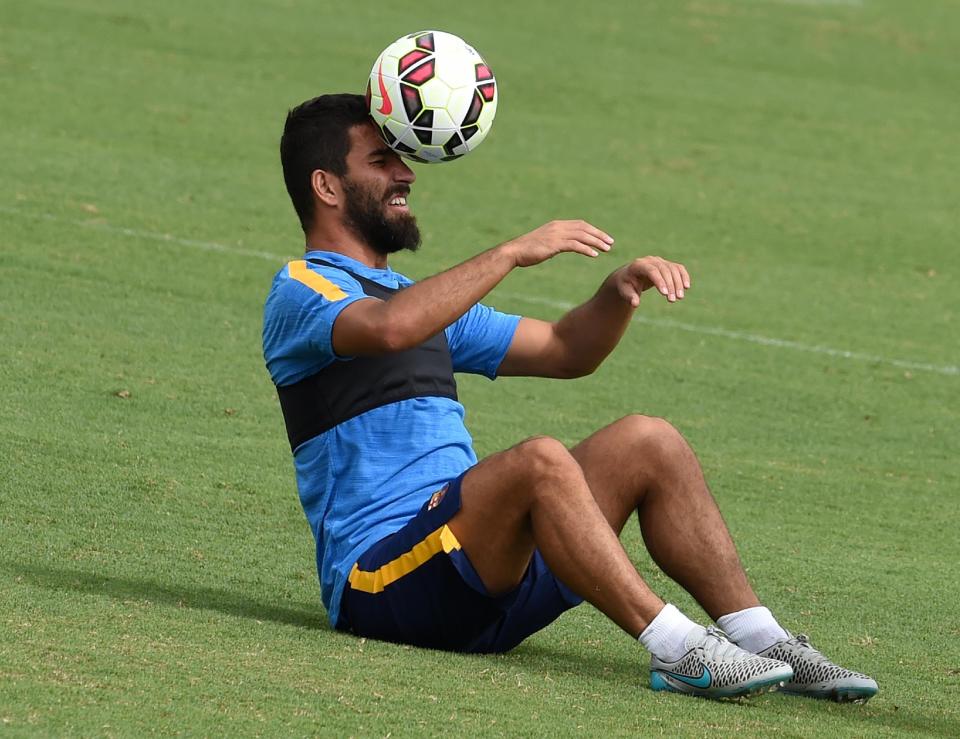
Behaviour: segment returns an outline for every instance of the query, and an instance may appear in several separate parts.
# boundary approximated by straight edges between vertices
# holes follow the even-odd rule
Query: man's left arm
[[[592,373],[620,341],[640,300],[642,293],[653,287],[671,303],[684,298],[684,290],[690,288],[690,279],[684,265],[652,256],[635,260],[610,274],[591,299],[570,311],[553,323],[524,317],[518,324],[509,348],[497,372],[501,376],[534,376],[558,378],[574,378]]]

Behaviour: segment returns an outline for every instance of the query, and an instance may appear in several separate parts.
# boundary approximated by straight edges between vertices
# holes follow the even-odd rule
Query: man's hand
[[[601,230],[582,220],[553,221],[544,225],[529,233],[507,242],[500,247],[509,253],[518,267],[527,267],[539,264],[562,252],[575,252],[591,257],[597,257],[599,253],[609,251],[614,241],[612,237]]]
[[[660,293],[666,297],[669,302],[673,302],[684,297],[684,290],[690,288],[691,284],[688,272],[682,264],[671,262],[657,256],[648,256],[637,259],[612,273],[607,281],[608,286],[614,288],[624,300],[634,307],[639,305],[642,292],[652,287],[656,287]]]
[[[570,310],[555,323],[526,318],[521,319],[507,353],[498,371],[499,375],[519,375],[564,378],[579,377],[594,371],[616,346],[630,323],[634,308],[639,305],[642,292],[654,287],[671,302],[683,298],[685,289],[690,288],[690,279],[685,266],[654,256],[637,259],[610,274],[596,294],[587,302]]]

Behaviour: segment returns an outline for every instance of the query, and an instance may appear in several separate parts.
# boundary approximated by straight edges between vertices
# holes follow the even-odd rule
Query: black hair
[[[314,206],[311,180],[313,171],[324,170],[341,177],[347,173],[346,159],[350,148],[349,129],[370,120],[369,110],[365,99],[362,95],[342,93],[324,95],[305,101],[288,112],[280,145],[281,164],[287,190],[305,234],[313,224]]]

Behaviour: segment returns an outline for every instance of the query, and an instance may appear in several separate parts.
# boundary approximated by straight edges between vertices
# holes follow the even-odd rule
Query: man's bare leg
[[[595,497],[611,526],[619,532],[636,509],[647,548],[660,567],[694,596],[703,607],[742,647],[791,665],[796,675],[784,688],[790,693],[843,701],[865,702],[879,691],[874,679],[830,663],[802,637],[795,638],[784,632],[767,609],[755,608],[760,604],[745,575],[730,536],[704,480],[698,461],[687,443],[671,425],[661,419],[633,415],[624,418],[590,436],[572,450]],[[747,614],[751,611],[765,611],[767,615]]]
[[[643,495],[630,496],[626,491],[632,487],[613,473],[616,484],[597,474],[595,484],[606,488],[597,498],[577,458],[556,440],[542,437],[531,439],[479,463],[464,476],[461,487],[461,509],[448,523],[488,590],[495,594],[509,591],[521,582],[536,548],[554,575],[575,593],[585,598],[651,651],[651,688],[718,698],[748,695],[777,688],[794,675],[791,667],[781,661],[759,658],[735,647],[716,632],[705,630],[652,592],[632,564],[617,536],[632,507],[648,508],[640,517],[647,527],[662,524],[682,529],[682,515],[693,516],[694,533],[708,534],[705,539],[721,558],[736,555],[719,514],[704,503],[701,492],[659,499],[658,492],[675,492],[675,486],[690,487],[689,458],[681,456],[679,463],[661,460],[664,471],[652,466],[644,471],[668,474],[668,482],[643,488]],[[618,462],[623,456],[610,450],[623,447],[630,456],[639,453],[672,456],[678,448],[665,429],[653,428],[656,444],[649,445],[627,420],[578,450],[588,465]],[[654,545],[667,565],[683,555],[683,545],[674,548],[654,536]],[[733,585],[747,588],[739,597],[753,597],[737,561],[737,571],[724,569]],[[698,588],[702,582],[678,563],[670,569]],[[623,479],[638,481],[639,470],[627,464],[622,471]],[[722,532],[708,530],[718,525]],[[696,543],[691,536],[682,541]],[[719,604],[724,598],[712,596]]]
[[[714,620],[726,614],[759,605],[759,601],[747,579],[728,529],[710,492],[695,454],[679,432],[663,419],[631,414],[590,436],[570,451],[579,464],[596,502],[612,528],[619,533],[636,510],[647,549],[660,568],[693,596]]]
[[[448,522],[486,587],[493,593],[507,592],[521,582],[535,548],[539,549],[550,569],[569,588],[587,600],[636,638],[664,606],[663,601],[649,589],[631,562],[592,493],[577,461],[558,440],[538,436],[484,460],[466,474],[462,484],[462,509]]]
[[[556,576],[651,650],[651,688],[714,697],[754,694],[782,686],[796,694],[862,702],[878,692],[875,680],[830,663],[803,638],[789,638],[766,608],[762,608],[747,579],[728,530],[707,487],[695,455],[680,434],[664,420],[633,415],[604,428],[568,452],[555,440],[536,437],[482,462],[464,477],[460,511],[449,523],[486,586],[494,593],[507,591],[520,582],[536,547]],[[751,640],[781,631],[769,648],[751,647],[760,657],[740,650],[730,653],[728,641],[695,625],[675,609],[667,608],[640,578],[616,537],[636,509],[647,548],[660,567],[692,594],[716,621]],[[739,663],[734,670],[726,669],[731,661]]]
[[[490,592],[506,592],[519,583],[537,546],[554,575],[634,636],[638,635],[663,607],[663,601],[647,587],[617,538],[632,513],[637,510],[645,542],[657,565],[692,594],[713,619],[760,604],[745,574],[729,532],[708,489],[696,457],[680,433],[664,420],[634,414],[600,430],[568,452],[558,441],[544,437],[533,438],[482,461],[463,478],[462,509],[449,523]]]

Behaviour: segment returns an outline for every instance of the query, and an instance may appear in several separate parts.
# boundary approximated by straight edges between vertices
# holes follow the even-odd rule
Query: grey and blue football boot
[[[878,686],[875,680],[867,676],[836,665],[811,645],[807,636],[800,634],[778,642],[759,653],[760,656],[785,662],[793,668],[794,676],[783,685],[783,692],[797,695],[846,702],[864,703],[878,692]]]
[[[794,678],[793,669],[783,661],[749,653],[730,642],[722,631],[714,627],[696,627],[687,637],[685,645],[687,652],[676,662],[666,662],[653,655],[651,659],[650,687],[656,691],[669,691],[715,699],[744,697],[776,690]]]

